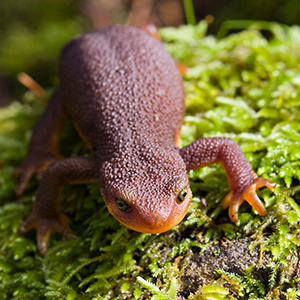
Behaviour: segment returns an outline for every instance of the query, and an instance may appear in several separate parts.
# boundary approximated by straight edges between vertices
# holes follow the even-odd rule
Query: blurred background
[[[61,47],[68,41],[80,33],[112,23],[124,23],[137,26],[144,23],[151,23],[159,27],[172,26],[176,27],[187,23],[183,0],[25,0],[0,0],[0,106],[5,105],[14,99],[20,99],[22,95],[27,89],[17,78],[21,72],[27,74],[44,88],[52,87],[58,84],[58,59]],[[299,0],[253,0],[249,1],[233,0],[194,0],[193,5],[195,13],[196,22],[206,18],[210,25],[207,34],[216,34],[224,20],[257,20],[274,21],[290,25],[300,24],[300,7]]]

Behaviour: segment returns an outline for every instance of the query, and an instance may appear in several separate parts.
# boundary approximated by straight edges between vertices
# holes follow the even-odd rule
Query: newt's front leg
[[[50,166],[45,172],[39,186],[31,215],[28,218],[19,228],[20,233],[25,233],[31,229],[36,228],[37,232],[37,244],[38,254],[43,257],[46,253],[49,239],[52,232],[57,232],[70,240],[75,235],[68,225],[68,218],[60,212],[60,198],[61,192],[65,184],[84,183],[95,181],[94,170],[94,161],[92,158],[78,157],[60,160]]]
[[[221,163],[226,173],[231,191],[225,198],[222,203],[223,209],[229,207],[229,217],[235,223],[238,219],[238,210],[243,201],[245,200],[261,215],[265,214],[266,210],[256,193],[256,189],[266,186],[271,189],[275,189],[275,184],[269,180],[264,178],[259,178],[252,169],[248,161],[238,145],[233,140],[225,138],[204,138],[197,140],[180,150],[180,154],[185,162],[187,170],[197,169],[217,163]]]

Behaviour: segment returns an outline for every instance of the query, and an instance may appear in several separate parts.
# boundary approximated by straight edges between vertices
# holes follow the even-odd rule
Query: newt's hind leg
[[[19,184],[16,189],[16,194],[20,196],[34,173],[37,173],[39,178],[40,178],[49,165],[61,158],[62,158],[59,154],[58,146],[61,128],[64,121],[67,117],[67,113],[63,106],[59,91],[56,92],[49,101],[49,102],[43,115],[35,127],[32,136],[29,147],[28,155],[20,166],[16,168],[14,174],[17,175],[22,175]]]
[[[187,170],[197,169],[217,163],[221,163],[226,173],[231,191],[225,198],[222,203],[223,209],[229,207],[229,217],[235,223],[238,219],[238,209],[245,199],[261,216],[265,214],[266,210],[256,193],[256,189],[263,187],[274,189],[275,184],[269,180],[264,178],[259,178],[252,169],[248,161],[238,145],[233,140],[225,138],[205,138],[197,140],[180,150],[180,154],[185,162]]]

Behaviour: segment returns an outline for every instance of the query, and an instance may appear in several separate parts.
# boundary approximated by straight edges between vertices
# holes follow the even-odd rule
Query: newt
[[[33,228],[37,230],[37,251],[42,257],[46,254],[49,238],[52,232],[58,232],[69,240],[74,234],[68,224],[67,217],[60,211],[60,196],[65,184],[98,182],[100,190],[109,212],[124,225],[136,231],[150,233],[162,233],[174,227],[184,218],[192,198],[187,172],[217,163],[221,163],[226,172],[231,191],[222,202],[223,209],[229,207],[229,217],[235,223],[238,219],[238,209],[245,199],[261,216],[267,212],[255,191],[261,187],[274,188],[274,183],[267,179],[258,177],[252,168],[236,142],[227,138],[201,138],[184,147],[179,150],[179,137],[185,111],[183,80],[175,61],[160,42],[142,29],[123,25],[111,25],[85,34],[69,42],[62,51],[59,70],[60,85],[50,100],[43,115],[34,129],[29,147],[28,155],[15,173],[22,176],[16,190],[17,195],[21,195],[33,174],[37,173],[40,180],[31,214],[18,230],[23,234]],[[83,140],[87,143],[92,153],[91,157],[78,157],[62,158],[59,153],[59,138],[63,122],[70,117]]]

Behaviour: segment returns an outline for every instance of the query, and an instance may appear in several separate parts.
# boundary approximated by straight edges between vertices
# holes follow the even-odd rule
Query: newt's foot
[[[241,204],[246,200],[260,215],[263,215],[267,212],[263,204],[260,200],[256,193],[256,189],[263,187],[267,187],[271,189],[275,189],[275,183],[267,179],[263,178],[257,178],[252,181],[252,183],[246,186],[242,189],[237,191],[231,191],[224,199],[221,206],[225,209],[229,206],[229,216],[232,222],[238,222],[238,210]]]
[[[21,175],[20,181],[16,189],[16,192],[17,196],[23,195],[22,194],[24,190],[31,178],[36,172],[37,174],[39,179],[41,179],[43,174],[48,167],[53,163],[58,160],[62,158],[61,156],[57,155],[50,155],[39,154],[35,155],[31,155],[27,156],[21,165],[14,170],[14,176],[18,176]]]
[[[39,256],[44,257],[46,254],[49,240],[51,233],[56,232],[64,236],[67,240],[71,240],[77,235],[73,232],[68,225],[69,220],[66,216],[60,213],[55,217],[45,217],[38,214],[33,211],[26,221],[21,224],[19,228],[19,232],[23,234],[36,227],[37,233],[37,251]]]

